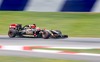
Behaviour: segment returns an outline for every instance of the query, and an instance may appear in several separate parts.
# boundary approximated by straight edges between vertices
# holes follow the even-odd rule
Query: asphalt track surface
[[[69,46],[72,47],[70,46],[75,47],[100,47],[100,38],[74,38],[60,39],[48,39],[34,38],[10,38],[6,36],[0,36],[0,45],[31,45],[46,46],[51,46],[66,47],[64,46],[69,47]],[[64,54],[60,54],[46,53],[32,52],[14,51],[4,50],[0,50],[0,55],[6,56],[6,55],[10,56],[8,55],[13,56],[20,56],[24,57],[22,56],[26,57],[24,56],[29,57],[38,57],[49,58],[62,59],[66,59],[81,60],[86,60],[90,62],[100,62],[100,56],[92,56],[78,55],[74,55]]]
[[[10,38],[6,36],[2,36],[2,38],[0,35],[0,45],[32,45],[45,46],[51,46],[64,47],[100,47],[100,38],[72,38],[58,39],[49,39],[35,38]]]

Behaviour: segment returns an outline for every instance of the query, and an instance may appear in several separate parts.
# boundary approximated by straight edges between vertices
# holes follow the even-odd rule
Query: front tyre
[[[47,31],[43,31],[42,36],[42,38],[47,39],[50,37],[50,33]]]

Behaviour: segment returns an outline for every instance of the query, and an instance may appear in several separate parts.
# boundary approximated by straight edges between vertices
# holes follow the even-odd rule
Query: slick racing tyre
[[[16,30],[12,29],[8,31],[8,35],[10,38],[14,38],[16,35]]]
[[[43,31],[42,36],[42,38],[47,39],[50,37],[50,33],[47,31]]]

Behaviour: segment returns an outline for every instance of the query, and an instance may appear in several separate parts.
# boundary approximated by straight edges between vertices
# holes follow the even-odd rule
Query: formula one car
[[[22,24],[11,24],[9,27],[8,35],[10,38],[19,37],[27,37],[28,36],[29,37],[42,38],[46,39],[51,38],[68,38],[68,35],[62,35],[62,32],[59,30],[53,30],[41,29],[37,27],[38,28],[32,29],[28,27],[30,26],[26,25],[23,27],[22,28]]]

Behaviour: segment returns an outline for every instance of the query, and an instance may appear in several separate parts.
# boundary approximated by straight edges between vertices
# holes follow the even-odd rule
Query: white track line
[[[35,52],[46,53],[50,53],[59,54],[63,54],[76,55],[81,55],[94,56],[100,56],[100,54],[86,53],[80,53],[67,51],[59,50],[49,50],[37,49],[33,48],[35,49],[30,49],[31,46],[0,46],[0,50],[9,50],[18,51],[31,52]],[[73,47],[73,49],[77,49],[76,48]],[[54,47],[57,48],[59,47]],[[68,48],[70,47],[65,47]],[[53,46],[52,48],[54,48]],[[79,49],[82,47],[79,48],[78,49]],[[88,47],[87,49],[89,49]],[[44,47],[44,46],[43,45],[43,47]],[[71,46],[71,48],[72,48],[72,47]],[[82,48],[82,49],[83,49],[84,48]],[[85,49],[86,49],[86,48],[85,47]]]

